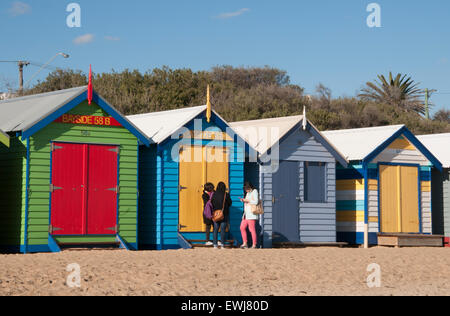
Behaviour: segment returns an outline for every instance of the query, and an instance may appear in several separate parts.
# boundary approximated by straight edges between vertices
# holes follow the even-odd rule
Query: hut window
[[[305,202],[314,203],[326,203],[326,164],[321,162],[305,162]]]

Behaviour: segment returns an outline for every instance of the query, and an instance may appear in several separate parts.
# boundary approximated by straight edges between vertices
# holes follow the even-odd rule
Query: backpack
[[[210,220],[213,218],[213,207],[211,202],[214,194],[214,192],[210,197],[209,201],[206,203],[203,214],[204,214],[205,217]]]

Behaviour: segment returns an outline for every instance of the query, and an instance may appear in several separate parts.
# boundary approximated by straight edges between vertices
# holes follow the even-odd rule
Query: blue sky
[[[377,74],[391,71],[410,74],[424,88],[432,88],[440,91],[431,98],[438,108],[450,108],[450,1],[446,0],[341,0],[213,0],[129,0],[125,1],[113,0],[24,0],[18,1],[2,0],[0,6],[0,60],[24,59],[44,63],[58,52],[70,53],[70,59],[56,58],[52,65],[56,67],[68,67],[87,71],[91,63],[95,72],[129,69],[145,70],[166,65],[176,68],[208,69],[215,65],[256,66],[268,65],[286,70],[291,77],[292,82],[305,88],[307,93],[313,93],[317,84],[322,83],[332,89],[334,96],[354,96],[365,82],[375,79]],[[81,28],[68,28],[66,7],[73,1],[81,6]],[[369,28],[365,22],[369,13],[365,8],[374,1],[381,6],[381,28]],[[17,67],[13,64],[0,63],[0,91],[3,87],[1,81],[17,81]],[[25,81],[33,75],[39,68],[30,66],[25,71]],[[44,70],[37,78],[43,79],[49,72]]]

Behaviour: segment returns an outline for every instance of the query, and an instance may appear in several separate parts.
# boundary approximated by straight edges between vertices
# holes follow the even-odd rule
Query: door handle
[[[183,189],[184,190],[188,189],[188,187],[184,187],[180,185],[179,188],[180,193]]]

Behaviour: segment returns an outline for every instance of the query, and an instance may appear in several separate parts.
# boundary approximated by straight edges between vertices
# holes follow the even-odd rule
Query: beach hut
[[[245,168],[246,179],[258,185],[265,212],[260,221],[263,237],[263,246],[267,248],[280,245],[319,243],[324,244],[336,242],[336,163],[347,166],[347,161],[315,127],[303,116],[292,116],[279,118],[231,123],[236,132],[246,140],[250,147]]]
[[[377,127],[323,132],[325,136],[343,153],[350,162],[349,167],[338,166],[337,173],[337,220],[338,240],[352,244],[378,245],[378,234],[432,234],[431,183],[431,171],[434,166],[441,171],[442,165],[430,151],[403,125]]]
[[[155,142],[150,148],[140,147],[140,196],[139,200],[140,218],[139,240],[141,248],[161,250],[187,248],[205,243],[205,226],[203,222],[203,204],[202,197],[204,183],[211,182],[216,186],[220,182],[224,182],[229,190],[233,205],[230,210],[230,222],[227,241],[240,242],[239,227],[244,206],[239,199],[243,196],[244,172],[244,157],[245,143],[239,139],[220,116],[207,105],[131,116],[127,117]]]
[[[0,131],[0,143],[7,147],[11,146],[10,145],[10,139],[9,135],[1,130]]]
[[[7,251],[22,252],[58,252],[61,245],[119,244],[129,249],[137,249],[137,216],[138,144],[150,145],[149,139],[94,91],[84,87],[70,89],[0,101],[0,129],[10,134],[10,147],[0,146],[0,159],[3,171],[0,183],[0,246]]]
[[[450,133],[446,134],[441,134],[418,136],[419,140],[436,156],[443,165],[443,172],[441,172],[437,169],[434,168],[432,172],[432,197],[433,219],[433,234],[440,234],[445,236],[445,242],[448,246],[450,242]]]

